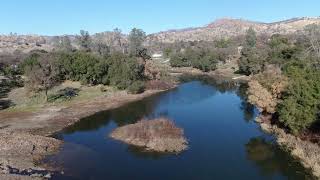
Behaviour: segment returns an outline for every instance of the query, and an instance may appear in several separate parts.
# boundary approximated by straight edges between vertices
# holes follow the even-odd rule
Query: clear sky
[[[11,32],[22,34],[40,34],[44,35],[75,34],[81,29],[87,30],[91,33],[106,31],[118,27],[127,33],[133,27],[141,28],[148,33],[156,32],[171,29],[202,26],[222,17],[229,17],[240,18],[257,21],[270,22],[287,19],[288,18],[306,16],[320,16],[320,0],[111,0],[10,0],[1,0],[0,5],[0,34],[7,34]]]

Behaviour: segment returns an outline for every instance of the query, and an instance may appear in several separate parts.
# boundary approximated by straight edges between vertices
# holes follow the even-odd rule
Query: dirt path
[[[0,179],[30,179],[30,177],[35,177],[45,179],[51,176],[51,173],[40,167],[37,167],[34,162],[38,159],[55,152],[63,142],[46,136],[51,135],[56,132],[60,131],[66,127],[71,125],[83,118],[98,112],[119,107],[127,103],[143,99],[144,98],[160,92],[155,90],[151,90],[137,95],[131,95],[123,91],[117,92],[108,96],[94,98],[86,101],[70,103],[70,104],[62,106],[51,106],[45,107],[36,112],[20,112],[0,111]]]

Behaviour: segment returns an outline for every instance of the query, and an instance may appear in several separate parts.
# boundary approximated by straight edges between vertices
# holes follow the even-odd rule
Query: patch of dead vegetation
[[[147,82],[146,81],[145,87],[146,85],[146,89],[151,90],[167,90],[172,88],[176,85],[175,84],[171,82],[167,82],[160,80],[151,80]]]
[[[184,136],[183,129],[177,128],[171,120],[164,118],[160,118],[152,120],[142,120],[137,123],[128,125],[115,129],[109,136],[115,139],[122,141],[129,144],[146,148],[147,150],[161,152],[174,152],[176,153],[181,152],[187,149],[187,141]]]

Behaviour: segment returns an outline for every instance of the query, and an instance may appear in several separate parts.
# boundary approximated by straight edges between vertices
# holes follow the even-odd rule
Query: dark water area
[[[55,175],[52,179],[136,179],[140,180],[189,179],[195,180],[218,179],[297,179],[312,179],[311,175],[299,163],[276,145],[272,136],[264,133],[254,121],[257,113],[254,107],[245,102],[246,85],[234,82],[220,81],[204,78],[187,82],[174,89],[116,109],[99,113],[90,117],[85,118],[55,136],[66,142],[58,154],[47,158],[46,162],[64,168],[64,175]],[[142,118],[151,119],[156,117],[167,117],[174,121],[177,126],[183,128],[190,145],[189,149],[179,154],[169,154],[146,152],[140,148],[128,145],[112,139],[108,136],[115,127],[133,123]]]

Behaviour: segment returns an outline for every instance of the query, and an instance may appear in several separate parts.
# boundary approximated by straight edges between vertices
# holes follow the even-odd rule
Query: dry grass
[[[187,148],[187,141],[184,137],[183,129],[177,128],[171,120],[164,118],[159,118],[152,120],[142,120],[137,123],[117,128],[112,132],[110,136],[115,139],[122,141],[126,143],[138,146],[144,147],[148,150],[151,150],[161,152],[181,152]]]
[[[145,86],[146,86],[146,89],[151,90],[166,90],[170,89],[175,86],[174,83],[167,82],[160,80],[150,80],[152,81],[148,81]]]
[[[95,98],[108,96],[118,91],[118,90],[112,87],[100,85],[96,86],[84,86],[79,83],[81,82],[66,81],[61,84],[49,90],[48,94],[54,94],[60,90],[68,87],[71,88],[76,88],[80,90],[79,95],[75,97],[68,101],[54,102],[52,103],[46,102],[46,98],[44,92],[34,93],[30,92],[25,88],[19,88],[12,90],[9,94],[8,98],[13,102],[14,106],[5,111],[36,111],[44,107],[54,105],[60,105],[62,106],[71,104],[81,102]]]

